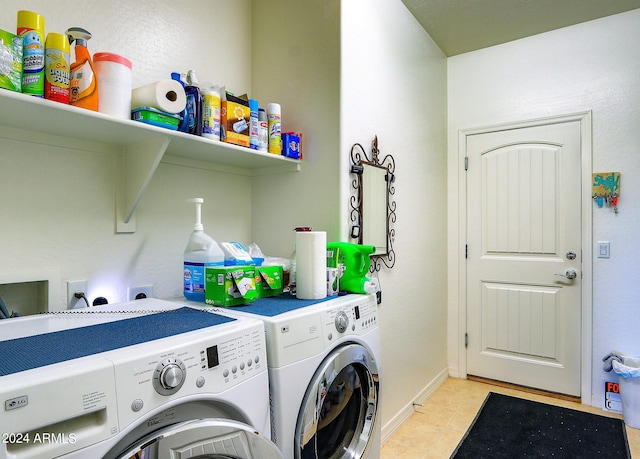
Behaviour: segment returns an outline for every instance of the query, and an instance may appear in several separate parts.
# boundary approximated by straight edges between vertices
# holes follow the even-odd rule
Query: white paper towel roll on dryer
[[[132,89],[131,110],[143,107],[151,107],[169,113],[178,113],[185,109],[186,103],[186,97],[184,89],[179,82],[171,79],[165,79],[150,84]]]
[[[320,299],[325,298],[327,294],[326,273],[326,232],[314,231],[309,232],[296,232],[296,296],[300,299]]]

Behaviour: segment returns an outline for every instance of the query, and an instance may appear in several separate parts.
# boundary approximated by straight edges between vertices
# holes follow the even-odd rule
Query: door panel
[[[581,252],[581,173],[580,122],[569,122],[476,134],[467,136],[467,235],[468,247],[467,270],[467,373],[474,375],[571,395],[580,395],[581,323],[581,259],[570,260],[565,256],[568,251]],[[567,269],[573,269],[579,274],[574,280],[555,274],[564,274]]]

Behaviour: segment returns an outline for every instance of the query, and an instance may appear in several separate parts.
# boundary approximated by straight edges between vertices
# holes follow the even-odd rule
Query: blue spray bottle
[[[190,69],[187,74],[187,85],[185,86],[186,100],[186,107],[188,123],[188,133],[200,136],[202,135],[202,107],[203,103],[199,85],[194,72]]]

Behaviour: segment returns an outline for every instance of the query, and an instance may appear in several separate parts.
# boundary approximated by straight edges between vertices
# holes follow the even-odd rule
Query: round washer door
[[[225,419],[209,418],[178,423],[165,427],[142,439],[124,453],[120,455],[120,459],[132,459],[136,458],[155,459],[175,458],[184,459],[245,459],[284,458],[279,449],[266,437],[244,423]]]
[[[379,393],[379,374],[375,360],[369,351],[360,344],[352,343],[334,349],[322,363],[316,372],[306,392],[298,417],[295,440],[295,459],[319,458],[361,458],[366,453],[377,422]]]

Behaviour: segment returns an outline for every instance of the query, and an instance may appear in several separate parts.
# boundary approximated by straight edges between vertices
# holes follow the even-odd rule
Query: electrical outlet
[[[75,293],[81,292],[85,294],[85,298],[88,294],[87,289],[87,280],[78,280],[74,281],[67,281],[67,305],[68,309],[81,308],[86,307],[88,303],[85,303],[84,299],[75,297]]]
[[[135,298],[140,295],[142,298],[153,298],[153,285],[142,285],[144,286],[129,287],[127,290],[127,297],[128,301],[136,300],[141,298]]]

